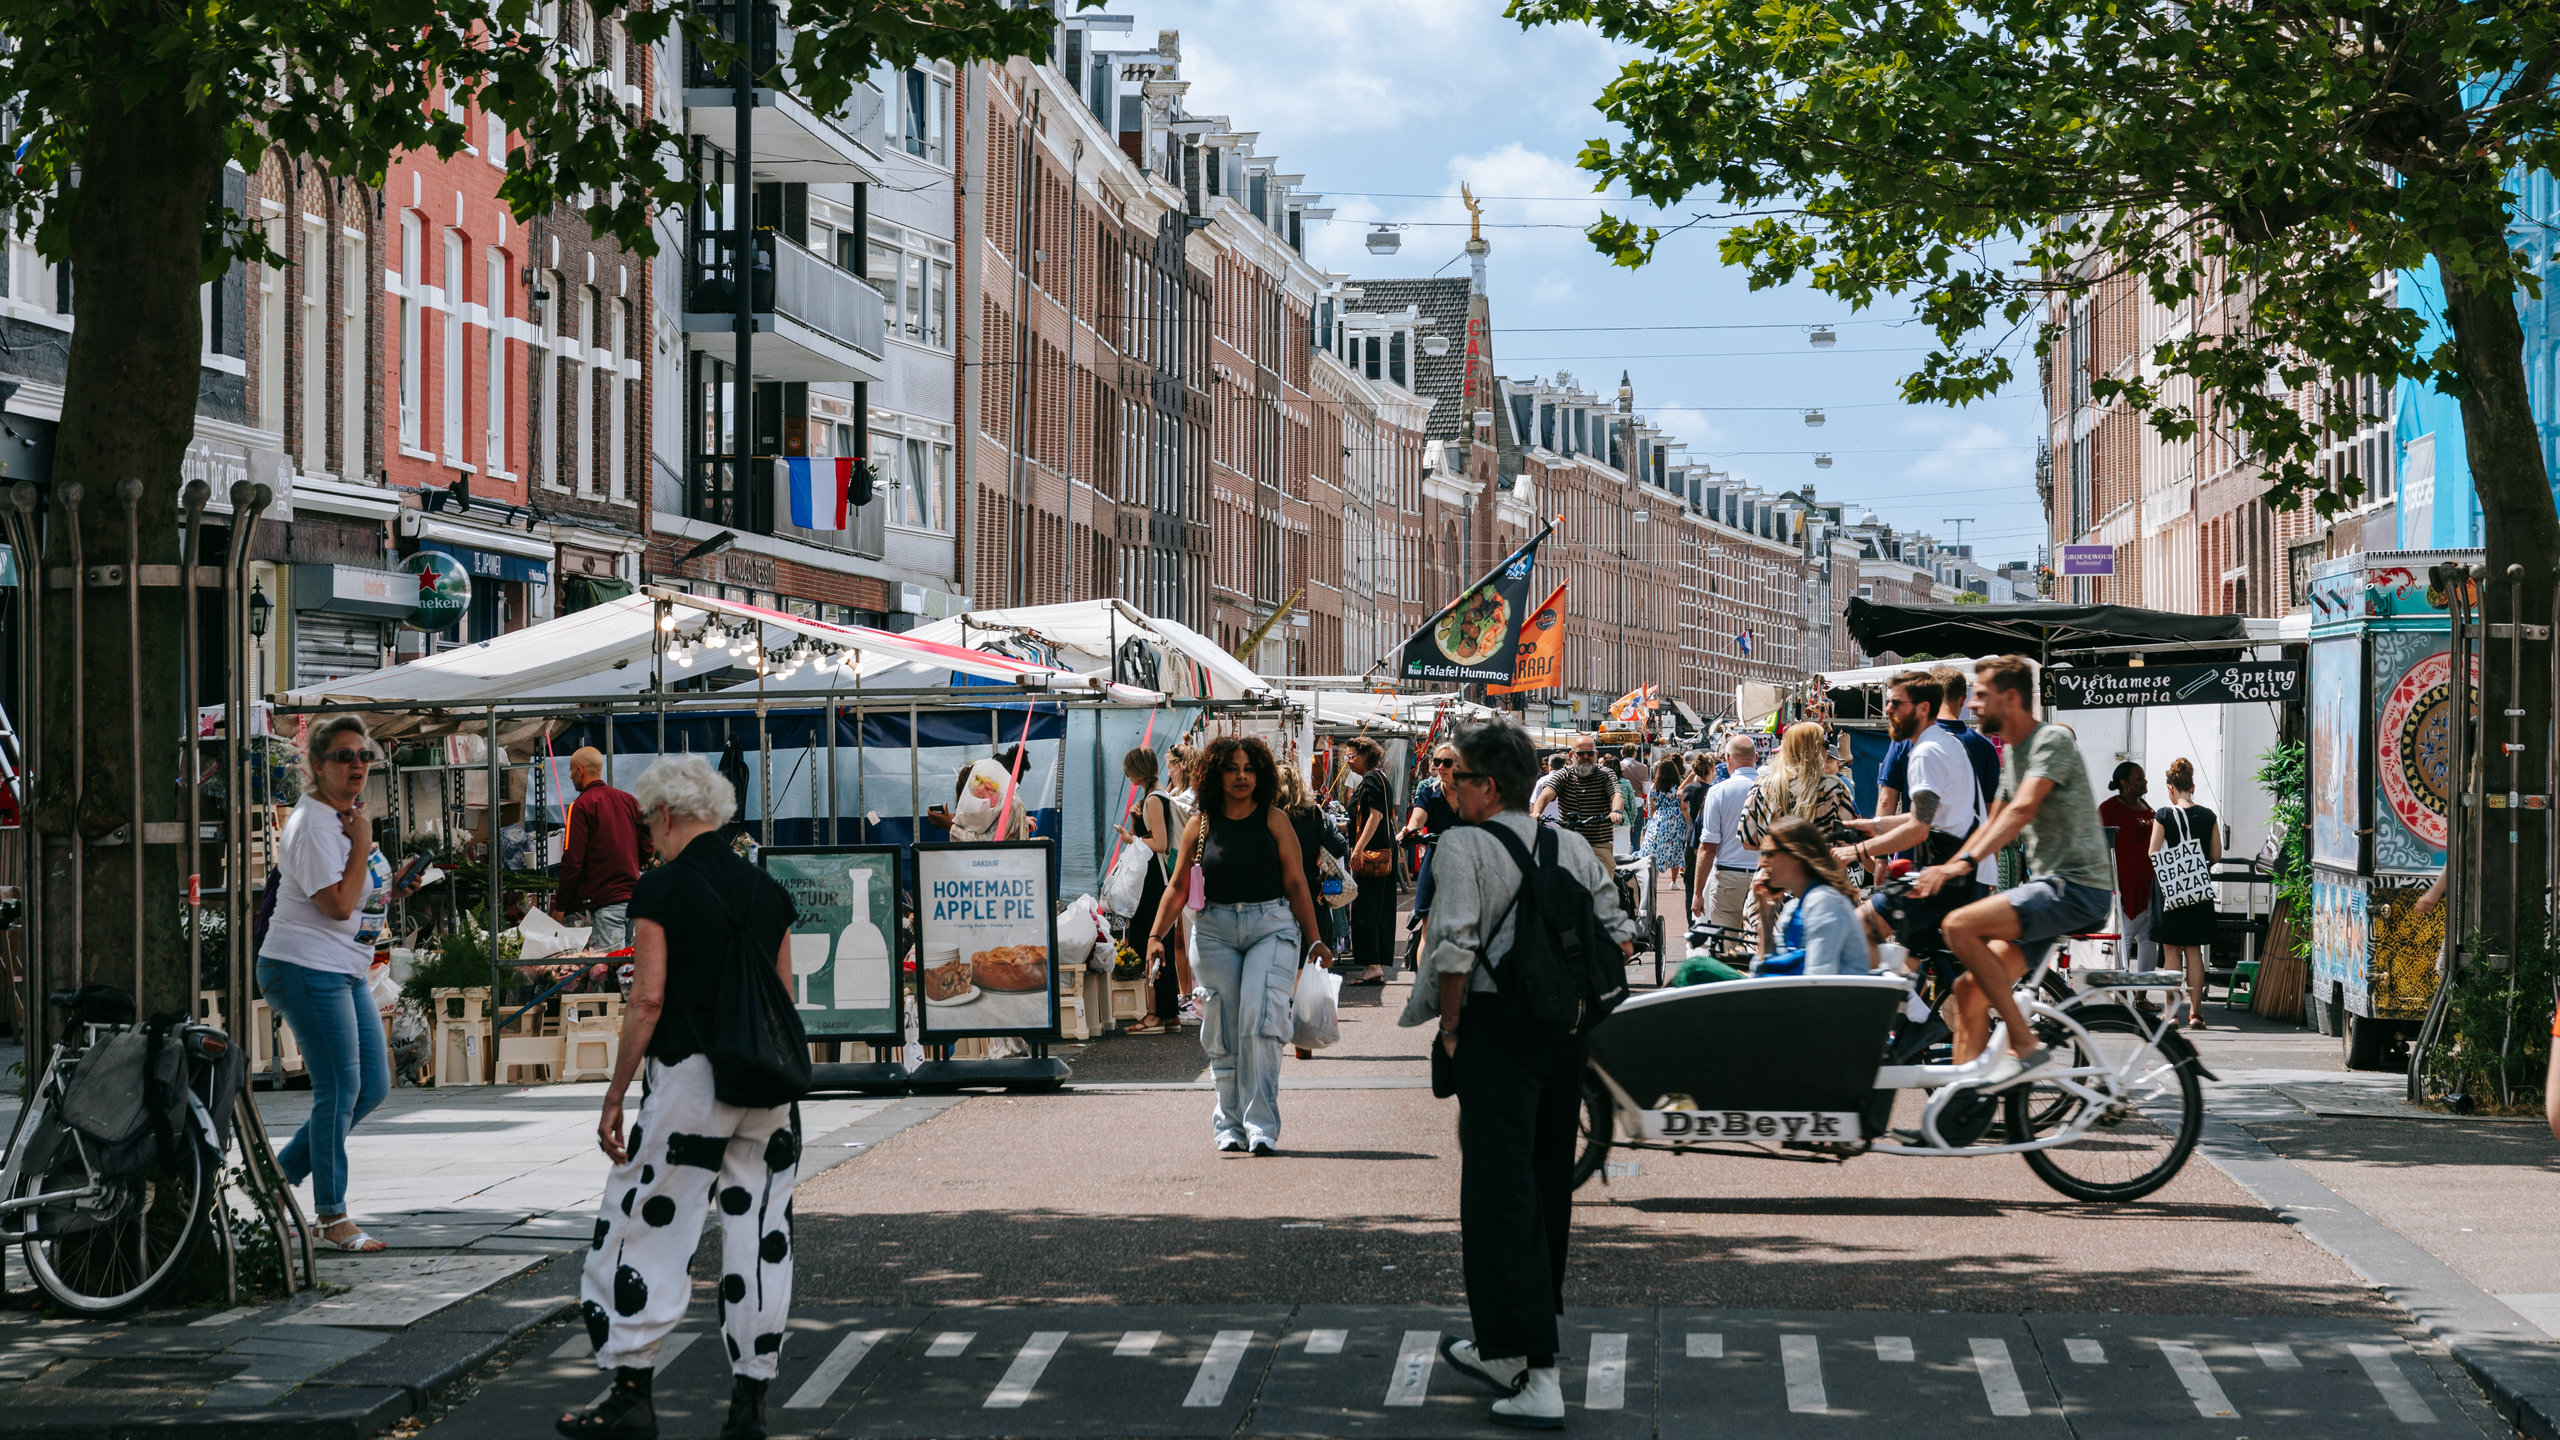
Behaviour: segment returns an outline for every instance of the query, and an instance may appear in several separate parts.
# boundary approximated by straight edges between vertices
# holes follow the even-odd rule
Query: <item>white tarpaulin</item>
[[[1161,698],[1156,693],[1005,656],[703,597],[655,592],[628,596],[512,633],[398,665],[289,692],[280,698],[286,704],[397,702],[424,706],[501,703],[638,693],[649,689],[656,671],[654,631],[658,597],[674,602],[678,637],[692,637],[715,613],[727,626],[756,626],[762,646],[775,649],[799,637],[910,667],[929,664],[939,687],[960,676],[985,683],[1103,696],[1130,704],[1152,704]],[[736,656],[721,648],[705,647],[687,664],[668,662],[668,681],[755,662],[753,653]]]
[[[1119,600],[1095,600],[974,612],[920,626],[898,638],[986,657],[1001,656],[1078,673],[1113,673],[1115,657],[1133,640],[1139,642],[1143,659],[1134,680],[1152,666],[1155,688],[1172,701],[1249,699],[1271,694],[1273,686],[1204,636],[1179,623],[1150,616]],[[872,652],[856,667],[862,687],[890,689],[926,688],[950,683],[949,667],[936,660],[916,661],[885,652]],[[784,684],[784,690],[842,694],[855,686],[856,673],[820,676],[805,671]]]

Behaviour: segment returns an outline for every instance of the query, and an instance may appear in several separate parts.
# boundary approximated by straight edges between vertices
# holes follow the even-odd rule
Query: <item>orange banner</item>
[[[1531,612],[1522,625],[1515,664],[1515,681],[1510,685],[1487,685],[1487,694],[1522,693],[1561,687],[1563,624],[1562,603],[1566,587],[1560,584],[1544,603]]]

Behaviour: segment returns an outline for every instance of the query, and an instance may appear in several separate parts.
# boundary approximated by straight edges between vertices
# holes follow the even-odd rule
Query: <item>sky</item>
[[[1755,293],[1716,257],[1714,232],[1703,226],[1664,241],[1650,266],[1630,272],[1602,259],[1580,232],[1607,205],[1573,161],[1586,142],[1609,131],[1593,102],[1630,54],[1585,30],[1519,27],[1496,0],[1115,0],[1108,12],[1134,17],[1134,33],[1105,43],[1143,49],[1162,28],[1179,30],[1189,113],[1222,116],[1324,196],[1338,218],[1310,226],[1306,253],[1317,266],[1363,279],[1465,274],[1466,215],[1456,192],[1463,180],[1484,200],[1496,366],[1514,378],[1570,372],[1585,389],[1613,398],[1622,369],[1631,375],[1638,411],[1687,446],[1686,454],[1775,492],[1804,486],[1901,527],[1971,544],[1985,563],[2033,557],[2045,528],[2033,485],[2034,443],[2044,424],[2029,354],[2005,393],[1960,410],[1903,404],[1896,382],[1922,359],[1928,338],[1900,304],[1859,313],[1801,286]],[[1366,251],[1363,238],[1379,222],[1403,225],[1399,252],[1382,260]],[[1833,324],[1838,343],[1816,351],[1808,331]],[[1700,195],[1673,215],[1714,207],[1717,196]],[[1808,429],[1802,412],[1817,406],[1827,423]],[[1835,457],[1828,471],[1814,465],[1817,450]],[[1611,213],[1653,216],[1620,202]]]

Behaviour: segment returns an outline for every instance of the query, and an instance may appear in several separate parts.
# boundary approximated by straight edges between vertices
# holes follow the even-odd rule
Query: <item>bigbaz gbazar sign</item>
[[[2287,661],[2269,662],[2239,662],[2215,666],[2149,666],[2121,669],[2046,668],[2042,673],[2043,703],[2047,709],[2076,710],[2171,705],[2194,705],[2293,700],[2300,696],[2300,665]]]

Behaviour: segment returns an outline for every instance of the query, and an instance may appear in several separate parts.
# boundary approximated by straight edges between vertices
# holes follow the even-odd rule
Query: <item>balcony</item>
[[[753,379],[838,382],[876,382],[885,378],[885,304],[877,289],[796,243],[769,230],[755,236]],[[735,355],[735,294],[729,270],[732,230],[695,231],[683,322],[690,349],[725,359]]]
[[[743,466],[727,456],[697,456],[692,459],[685,513],[693,518],[730,529],[785,538],[878,560],[885,554],[886,501],[879,497],[854,512],[851,529],[843,532],[811,532],[790,524],[787,474],[777,457],[753,456]]]
[[[794,31],[778,21],[775,6],[759,5],[755,10],[754,64],[760,83],[753,90],[751,179],[757,181],[864,183],[879,179],[883,161],[876,149],[858,138],[867,125],[876,125],[880,96],[867,85],[858,85],[843,114],[821,116],[786,88],[776,90],[761,81],[789,77],[781,64],[791,51]],[[725,149],[734,144],[737,123],[736,90],[730,72],[689,42],[685,50],[685,130]],[[734,28],[736,6],[714,0],[705,7],[724,36]]]

